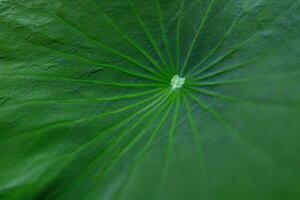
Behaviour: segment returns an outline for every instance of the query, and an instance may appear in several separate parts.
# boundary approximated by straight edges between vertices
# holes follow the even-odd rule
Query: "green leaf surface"
[[[0,0],[0,200],[73,200],[77,199],[102,200],[200,200],[300,200],[300,1],[294,0],[87,0]]]

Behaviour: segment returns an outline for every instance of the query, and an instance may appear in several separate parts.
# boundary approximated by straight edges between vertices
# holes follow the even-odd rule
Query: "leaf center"
[[[172,90],[181,88],[184,84],[185,82],[185,78],[182,78],[177,75],[174,75],[172,79],[171,78],[171,82]]]

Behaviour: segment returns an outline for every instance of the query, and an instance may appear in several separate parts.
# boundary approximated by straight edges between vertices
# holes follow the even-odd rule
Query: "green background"
[[[69,199],[112,200],[146,200],[150,199],[177,200],[300,200],[300,2],[296,0],[71,0],[0,0],[0,199],[9,200]],[[171,90],[170,81],[175,74],[187,79],[182,88]]]

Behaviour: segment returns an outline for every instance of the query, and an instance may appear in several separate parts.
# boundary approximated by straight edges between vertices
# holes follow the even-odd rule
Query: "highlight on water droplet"
[[[172,90],[181,88],[184,84],[185,82],[185,78],[179,77],[178,75],[174,75],[172,79],[171,78],[171,82]]]

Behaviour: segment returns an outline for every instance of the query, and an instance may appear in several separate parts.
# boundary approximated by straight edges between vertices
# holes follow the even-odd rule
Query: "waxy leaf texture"
[[[300,200],[300,1],[296,0],[0,0],[0,200],[209,200]]]

